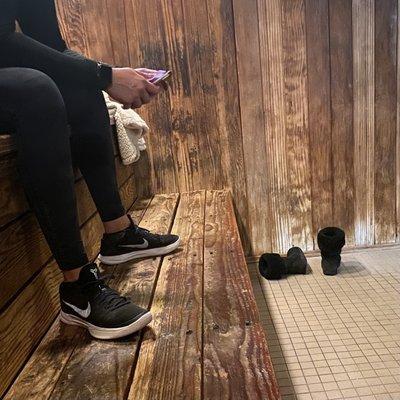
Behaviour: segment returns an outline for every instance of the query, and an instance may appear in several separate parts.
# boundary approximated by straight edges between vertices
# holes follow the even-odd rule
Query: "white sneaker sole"
[[[131,334],[140,330],[149,324],[152,320],[152,316],[150,312],[148,312],[140,317],[139,319],[128,325],[118,328],[109,328],[99,327],[89,323],[73,315],[60,311],[60,320],[64,323],[70,325],[74,325],[83,327],[87,329],[92,336],[98,339],[115,339],[130,335]]]
[[[163,247],[156,248],[150,249],[138,250],[127,253],[121,255],[109,256],[104,256],[100,254],[98,257],[99,261],[107,265],[113,265],[126,262],[135,259],[159,256],[167,254],[173,251],[179,247],[181,241],[179,238],[177,241],[167,246]]]

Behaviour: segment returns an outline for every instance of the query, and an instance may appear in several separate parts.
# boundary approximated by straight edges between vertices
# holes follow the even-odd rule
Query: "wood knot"
[[[245,323],[246,326],[251,326],[252,324],[253,323],[249,320],[246,320]]]
[[[219,325],[215,323],[214,324],[213,322],[212,327],[214,330],[218,330],[219,329]]]

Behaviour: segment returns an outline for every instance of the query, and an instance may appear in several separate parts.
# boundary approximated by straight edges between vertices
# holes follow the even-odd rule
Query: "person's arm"
[[[57,81],[75,82],[80,84],[101,89],[109,87],[112,81],[112,68],[108,66],[101,66],[95,61],[83,57],[77,58],[62,52],[66,48],[59,31],[53,0],[0,0],[0,68],[9,67],[23,67],[36,69],[45,73]],[[22,33],[15,32],[15,19],[19,21],[22,30],[26,32],[29,36]]]

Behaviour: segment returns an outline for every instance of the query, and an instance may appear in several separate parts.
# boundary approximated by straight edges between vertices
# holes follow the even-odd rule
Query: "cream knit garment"
[[[110,122],[115,123],[116,127],[119,149],[121,158],[124,165],[128,165],[136,161],[140,158],[140,151],[146,150],[146,144],[143,136],[149,132],[149,128],[145,121],[134,111],[131,109],[123,109],[121,104],[111,100],[107,93],[103,92],[103,93],[110,116]]]

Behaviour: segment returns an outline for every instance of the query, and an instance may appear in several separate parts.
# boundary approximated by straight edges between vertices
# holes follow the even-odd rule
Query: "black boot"
[[[307,267],[308,263],[303,251],[298,247],[293,247],[288,251],[287,256],[284,260],[287,270],[287,274],[307,274]]]
[[[259,262],[259,271],[262,276],[269,280],[281,279],[283,275],[294,274],[306,274],[307,270],[307,260],[302,250],[297,247],[293,247],[288,251],[286,259],[275,253],[266,253],[261,256]]]
[[[259,270],[261,275],[265,278],[269,280],[274,280],[281,279],[282,276],[286,274],[286,267],[283,258],[279,254],[273,253],[265,253],[260,257],[259,262]]]
[[[345,233],[342,229],[334,227],[328,227],[321,230],[318,234],[318,246],[321,251],[322,259],[322,267],[324,275],[336,275],[341,262],[341,251],[345,243]]]

